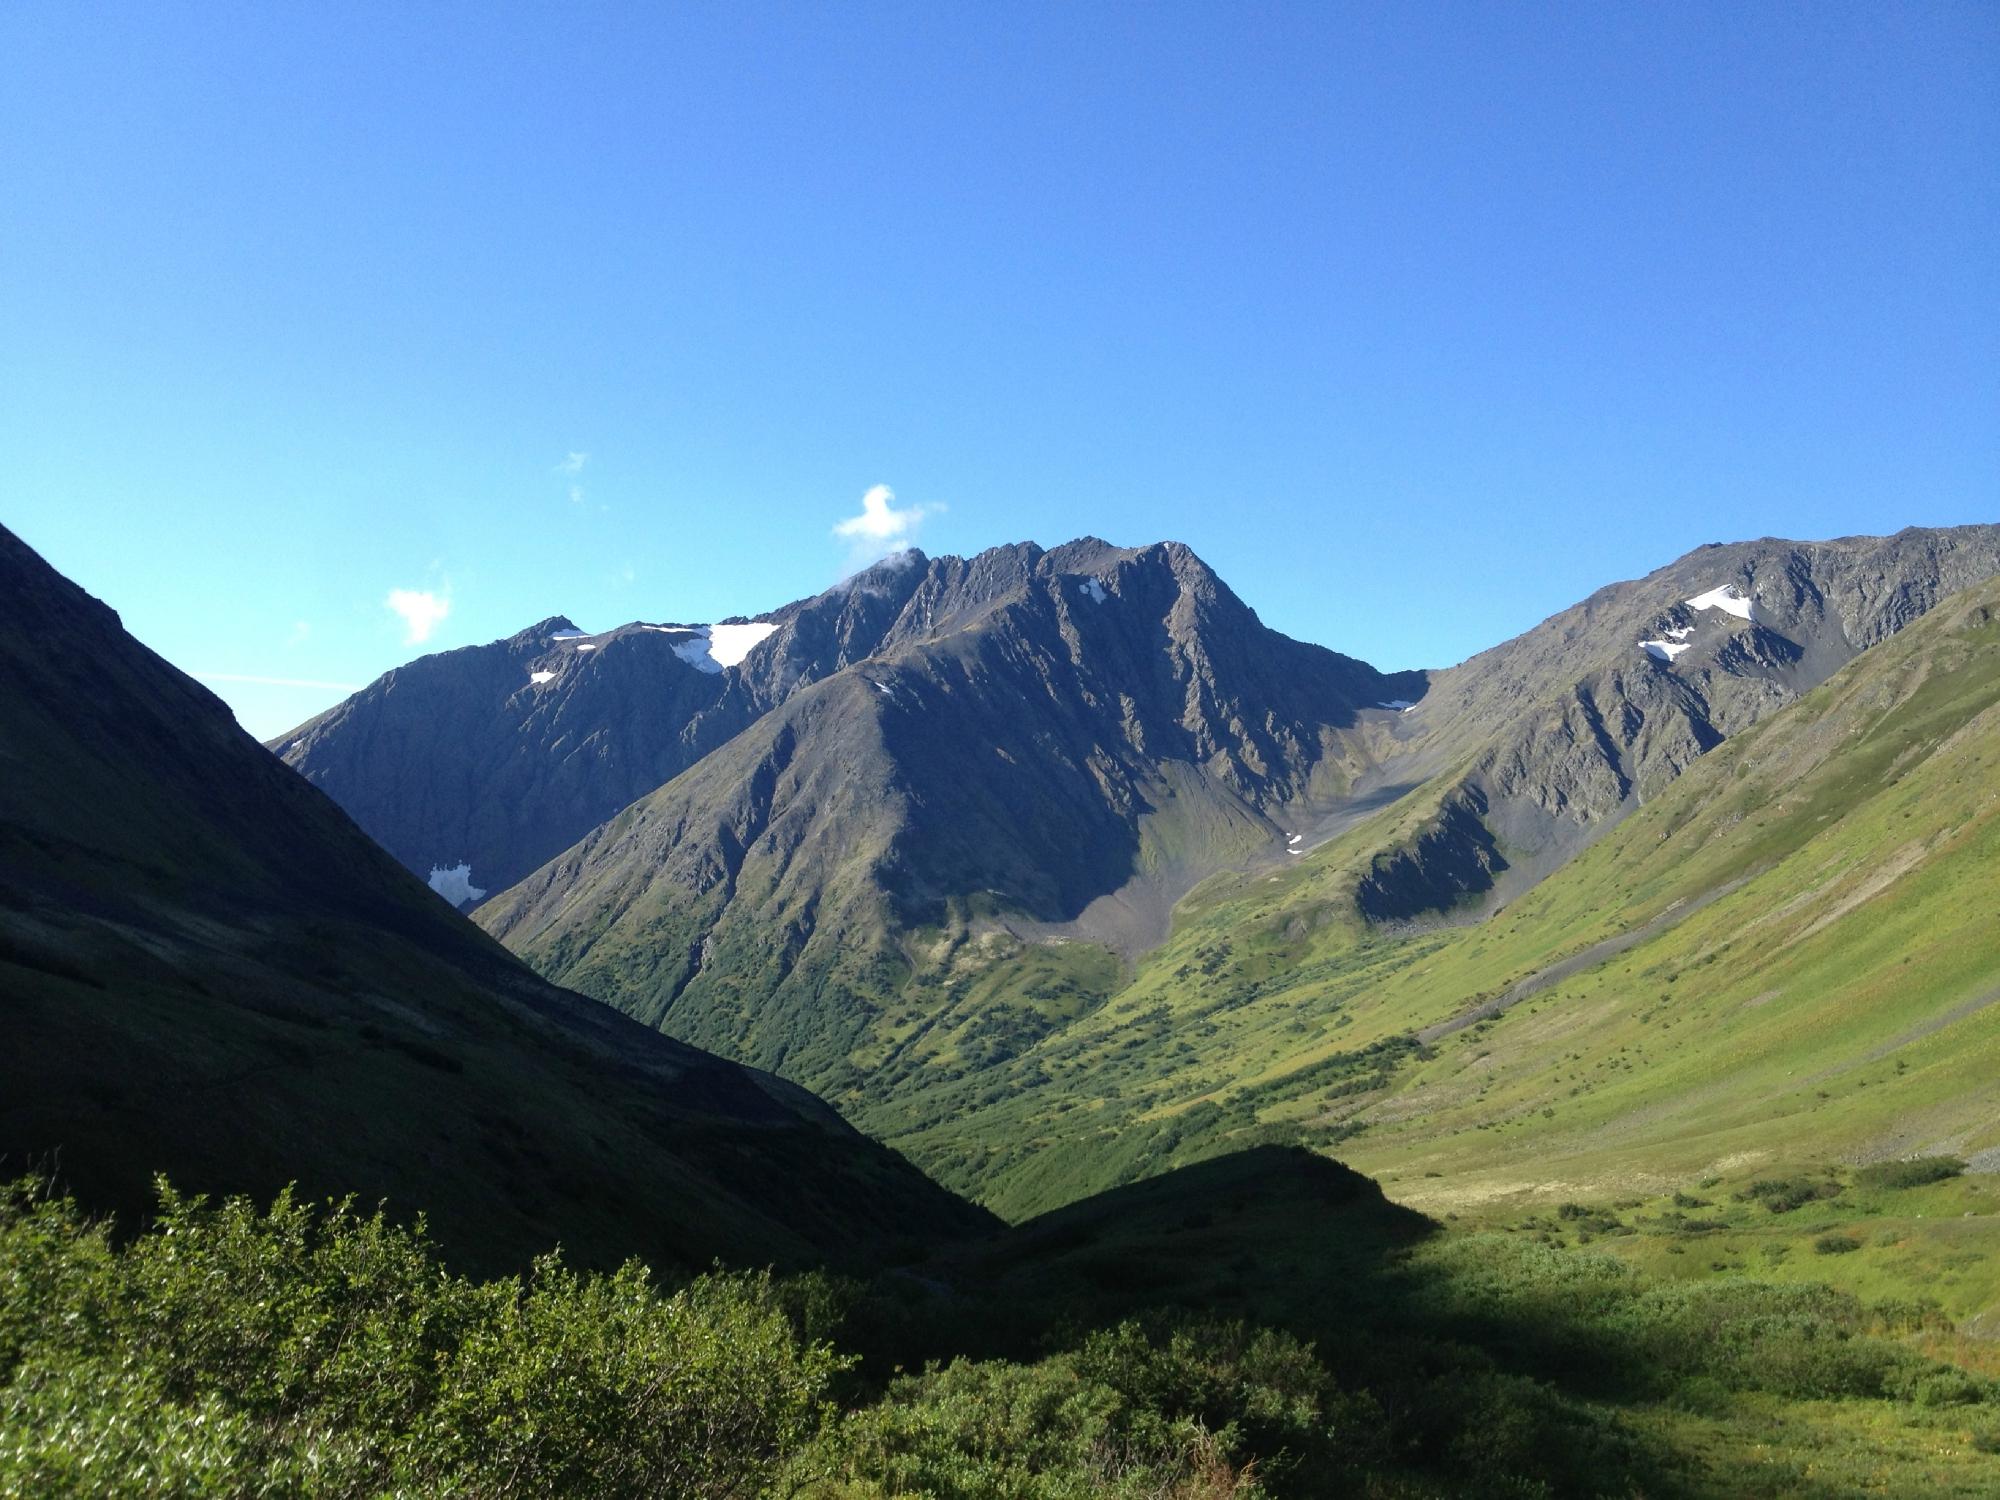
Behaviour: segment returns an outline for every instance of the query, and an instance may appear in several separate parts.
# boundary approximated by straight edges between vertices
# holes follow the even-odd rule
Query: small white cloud
[[[570,484],[567,490],[568,500],[574,506],[580,506],[584,504],[586,499],[586,492],[582,486],[575,484]]]
[[[903,551],[912,545],[921,522],[928,516],[946,509],[942,504],[912,505],[898,509],[895,504],[895,494],[888,486],[877,484],[865,492],[860,514],[838,522],[833,529],[834,535],[851,542],[850,562],[858,566],[891,553]]]
[[[575,475],[580,473],[586,465],[590,456],[587,452],[571,451],[555,468],[559,472]]]
[[[391,589],[384,606],[404,620],[406,645],[425,642],[450,611],[449,599],[429,590]]]
[[[309,621],[299,620],[294,623],[286,642],[287,646],[295,646],[305,641],[311,633],[311,625]]]

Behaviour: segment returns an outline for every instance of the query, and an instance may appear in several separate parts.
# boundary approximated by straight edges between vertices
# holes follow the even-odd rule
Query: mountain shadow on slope
[[[271,1193],[292,1180],[312,1197],[348,1194],[428,1211],[441,1242],[467,1265],[512,1267],[559,1241],[586,1264],[643,1254],[662,1266],[869,1259],[987,1228],[988,1216],[944,1192],[796,1086],[693,1050],[535,976],[375,847],[328,799],[242,734],[221,702],[126,635],[113,612],[61,578],[12,534],[0,530],[0,767],[0,1143],[9,1164],[51,1166],[89,1207],[135,1215],[149,1205],[155,1170],[191,1191]]]

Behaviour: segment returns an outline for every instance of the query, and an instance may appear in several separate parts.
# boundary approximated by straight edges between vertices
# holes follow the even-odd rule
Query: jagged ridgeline
[[[461,1264],[512,1269],[558,1242],[590,1264],[643,1255],[661,1266],[860,1259],[985,1228],[987,1216],[945,1193],[797,1086],[692,1049],[537,977],[387,857],[336,806],[242,733],[221,701],[131,639],[113,614],[0,529],[0,1007],[0,1154],[10,1175],[32,1166],[51,1171],[91,1207],[133,1217],[149,1207],[156,1170],[188,1190],[359,1196],[428,1215],[442,1242]]]
[[[1725,740],[1777,712],[1953,593],[2000,572],[2000,528],[1981,526],[1814,543],[1769,540],[1704,547],[1638,581],[1611,586],[1514,640],[1443,672],[1387,672],[1271,631],[1185,546],[1001,548],[971,559],[902,557],[816,598],[737,625],[727,663],[708,645],[724,627],[631,626],[589,638],[558,620],[507,641],[405,667],[276,745],[421,875],[469,864],[479,922],[543,971],[667,1031],[806,1082],[958,1183],[986,1191],[1050,1148],[1095,1152],[1127,1174],[1218,1135],[1264,1128],[1264,1108],[1228,1086],[1305,1048],[1221,1039],[1309,981],[1356,986],[1349,950],[1400,954],[1517,899],[1585,851]],[[1288,889],[1311,873],[1314,896],[1285,915],[1283,944],[1252,944],[1192,921],[1237,885]],[[1106,1090],[1131,1086],[1113,1062],[1190,1077],[1139,1137],[1102,1138]],[[1045,1207],[1071,1174],[1043,1162],[1051,1183],[1013,1204]],[[997,1133],[975,1143],[958,1124],[991,1108]],[[588,785],[596,800],[536,791]],[[1093,1128],[1050,1122],[1068,1109]]]

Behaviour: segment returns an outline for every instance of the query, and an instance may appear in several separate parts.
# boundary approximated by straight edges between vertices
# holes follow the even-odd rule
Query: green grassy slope
[[[1365,928],[1352,914],[1351,892],[1391,820],[1418,826],[1434,811],[1415,799],[1287,870],[1209,883],[1182,905],[1173,938],[1109,1002],[1001,1070],[862,1112],[859,1117],[944,1177],[1017,1216],[1173,1163],[1264,1138],[1331,1144],[1422,1207],[1672,1188],[1688,1175],[1946,1149],[1974,1156],[2000,1146],[2000,848],[2000,587],[1968,590],[1861,658],[1795,706],[1720,747],[1569,866],[1485,923],[1399,932]]]

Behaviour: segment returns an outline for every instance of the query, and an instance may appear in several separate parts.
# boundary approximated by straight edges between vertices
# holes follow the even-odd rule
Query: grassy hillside
[[[1985,1166],[2000,1143],[2000,862],[2000,587],[1970,590],[1865,655],[1795,706],[1722,746],[1561,872],[1484,923],[1395,931],[1363,926],[1351,895],[1392,820],[1417,833],[1437,809],[1415,800],[1283,871],[1209,882],[1181,907],[1173,937],[1105,1005],[997,1070],[859,1112],[859,1117],[945,1178],[1015,1216],[1230,1145],[1271,1138],[1333,1144],[1417,1205],[1438,1209],[1671,1190],[1714,1173],[1953,1150]]]

